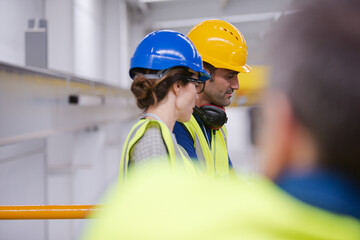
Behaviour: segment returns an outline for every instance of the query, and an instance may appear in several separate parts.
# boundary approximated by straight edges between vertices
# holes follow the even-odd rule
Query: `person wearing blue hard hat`
[[[199,94],[204,90],[205,81],[210,79],[210,75],[203,69],[202,60],[199,54],[191,41],[185,36],[178,32],[167,30],[163,30],[150,33],[140,42],[131,60],[131,64],[129,73],[133,81],[131,86],[131,90],[135,97],[137,102],[137,106],[145,112],[140,121],[134,125],[128,136],[123,149],[120,167],[120,182],[127,175],[128,167],[139,163],[143,163],[150,159],[156,159],[162,161],[168,161],[172,166],[177,165],[181,165],[190,171],[195,171],[193,164],[185,151],[178,147],[176,140],[172,133],[173,128],[176,121],[184,122],[189,120]]]

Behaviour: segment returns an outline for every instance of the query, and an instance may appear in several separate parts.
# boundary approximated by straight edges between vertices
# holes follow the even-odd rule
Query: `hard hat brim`
[[[243,65],[236,65],[228,63],[223,62],[205,55],[204,53],[202,56],[203,61],[208,63],[212,65],[216,68],[222,68],[231,70],[242,73],[247,73],[251,72],[252,68],[247,64]]]
[[[209,80],[211,77],[209,73],[204,69],[200,66],[191,62],[185,61],[178,61],[180,60],[174,58],[155,55],[147,55],[142,58],[138,59],[137,58],[135,62],[133,57],[131,60],[131,63],[132,67],[129,72],[131,79],[132,77],[133,79],[134,75],[133,69],[140,68],[146,68],[156,70],[162,70],[171,68],[176,67],[187,67],[191,69],[199,74],[199,80],[204,81]]]

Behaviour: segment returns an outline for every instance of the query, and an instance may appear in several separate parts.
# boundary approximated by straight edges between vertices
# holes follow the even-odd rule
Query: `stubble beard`
[[[218,92],[216,93],[206,95],[210,97],[206,98],[209,100],[210,104],[213,104],[220,107],[225,107],[231,104],[231,99],[226,96],[226,92],[221,94],[219,94]]]

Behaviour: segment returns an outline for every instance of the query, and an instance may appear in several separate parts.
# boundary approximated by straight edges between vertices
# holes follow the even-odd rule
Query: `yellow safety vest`
[[[193,240],[197,239],[216,240],[220,239],[277,240],[360,240],[360,220],[348,216],[335,214],[306,204],[287,194],[274,184],[265,179],[254,179],[250,182],[239,181],[232,178],[219,180],[199,175],[184,175],[184,173],[170,172],[157,166],[151,171],[135,171],[130,180],[132,190],[113,192],[107,209],[96,216],[100,218],[89,230],[86,240],[131,239],[163,240],[167,239],[178,240],[182,239]]]
[[[128,167],[130,160],[130,156],[131,150],[135,144],[139,141],[145,133],[148,125],[151,123],[157,123],[160,127],[161,134],[168,152],[169,160],[171,167],[175,167],[177,162],[181,161],[184,165],[187,170],[191,172],[195,172],[195,168],[191,160],[186,157],[179,146],[172,141],[171,133],[168,127],[162,122],[155,120],[146,119],[142,119],[134,125],[129,134],[126,140],[123,148],[120,166],[119,180],[121,182],[123,178],[127,176],[128,171]]]
[[[194,145],[197,156],[201,166],[206,167],[206,173],[212,176],[225,176],[229,175],[229,166],[227,144],[227,132],[225,126],[224,126],[218,130],[211,130],[211,150],[210,148],[207,139],[200,126],[192,114],[190,121],[182,123],[191,135],[191,136],[194,141]]]

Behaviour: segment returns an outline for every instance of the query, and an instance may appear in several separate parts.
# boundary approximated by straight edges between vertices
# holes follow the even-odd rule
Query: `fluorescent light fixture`
[[[268,12],[248,14],[238,15],[232,15],[220,17],[221,20],[222,19],[228,21],[232,23],[241,23],[252,22],[272,20],[276,20],[282,15],[292,14],[296,12],[298,12],[294,10],[290,10],[292,11],[278,12]],[[200,22],[210,19],[218,19],[219,17],[213,17],[209,16],[211,17],[195,18],[183,19],[177,20],[159,21],[154,23],[153,26],[155,29],[170,28],[190,27],[194,26]]]

